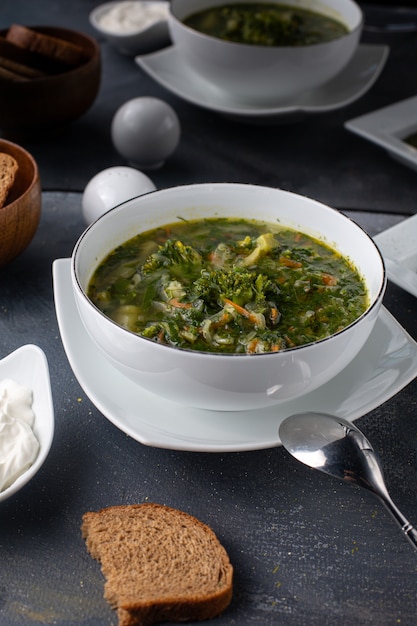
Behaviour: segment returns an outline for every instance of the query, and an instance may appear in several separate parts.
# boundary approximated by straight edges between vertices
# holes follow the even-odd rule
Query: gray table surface
[[[44,466],[28,486],[0,506],[0,624],[6,626],[42,624],[104,626],[118,623],[114,614],[102,597],[103,581],[98,564],[87,555],[80,531],[82,513],[109,505],[153,501],[183,509],[211,525],[227,549],[235,569],[235,592],[230,608],[214,622],[220,626],[242,625],[337,626],[409,626],[417,624],[417,554],[403,537],[383,506],[370,494],[342,484],[294,462],[281,447],[250,452],[206,453],[168,450],[143,446],[116,428],[90,402],[73,373],[64,352],[55,315],[51,266],[54,259],[69,256],[76,240],[85,227],[81,212],[81,196],[86,183],[99,169],[124,163],[110,144],[109,123],[117,107],[132,96],[153,95],[172,103],[182,122],[182,139],[177,151],[162,168],[150,174],[158,187],[208,180],[232,180],[280,186],[332,204],[360,223],[372,236],[415,212],[417,174],[390,159],[383,151],[343,130],[343,121],[417,93],[415,66],[416,37],[395,38],[386,68],[371,92],[345,109],[289,126],[253,127],[229,121],[179,100],[152,82],[132,62],[102,43],[103,75],[101,92],[90,112],[59,135],[40,140],[20,140],[39,161],[43,188],[43,210],[40,228],[28,249],[10,265],[0,270],[0,359],[27,342],[39,345],[47,355],[51,376],[56,422],[54,442]],[[410,520],[417,522],[417,459],[416,380],[396,396],[357,421],[381,455],[389,487],[396,502]],[[18,0],[0,7],[0,28],[16,21],[28,24],[61,24],[91,32],[87,15],[95,3],[85,0],[68,3],[43,0],[31,3]],[[390,282],[384,304],[417,340],[416,299]]]

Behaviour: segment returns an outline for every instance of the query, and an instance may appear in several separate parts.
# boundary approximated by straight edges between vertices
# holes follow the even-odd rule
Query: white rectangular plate
[[[380,233],[374,237],[374,241],[378,246],[383,256],[385,261],[388,278],[413,295],[417,297],[417,214],[402,221],[390,228]]]
[[[417,132],[417,96],[415,96],[370,113],[345,122],[345,128],[385,149],[394,159],[413,169],[417,170],[417,149],[412,146],[405,141],[409,136]]]

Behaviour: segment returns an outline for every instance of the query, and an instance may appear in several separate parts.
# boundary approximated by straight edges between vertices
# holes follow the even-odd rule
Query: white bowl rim
[[[336,214],[362,231],[366,238],[376,251],[381,263],[382,271],[381,283],[377,293],[365,311],[351,323],[335,333],[319,340],[298,346],[287,348],[281,351],[256,354],[223,353],[219,352],[206,352],[157,343],[151,339],[142,336],[122,327],[107,316],[89,299],[79,280],[77,272],[77,260],[78,252],[84,240],[97,223],[103,220],[126,204],[133,202],[139,198],[144,198],[151,194],[159,194],[168,193],[174,189],[201,188],[208,188],[224,186],[251,187],[262,189],[274,189],[274,188],[248,183],[191,183],[173,187],[151,191],[121,203],[100,216],[85,229],[75,244],[71,258],[71,269],[77,290],[85,301],[108,323],[112,324],[123,332],[153,345],[156,350],[168,350],[191,354],[197,358],[227,358],[231,359],[264,358],[273,358],[280,354],[294,353],[300,350],[309,350],[320,344],[329,341],[333,338],[347,332],[361,321],[364,317],[368,317],[379,304],[385,291],[387,282],[387,273],[383,257],[378,246],[366,231],[353,220],[338,210],[320,202],[319,203],[323,209]],[[305,197],[300,194],[276,188],[279,191],[292,196]],[[312,200],[306,196],[306,200]]]

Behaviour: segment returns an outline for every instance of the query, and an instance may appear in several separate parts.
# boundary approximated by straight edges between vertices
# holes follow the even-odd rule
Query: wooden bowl
[[[8,154],[15,158],[18,164],[18,169],[15,180],[4,205],[0,210],[0,267],[4,266],[21,253],[30,243],[38,227],[41,211],[41,186],[39,172],[37,164],[33,157],[19,145],[6,140],[0,139],[0,151]]]
[[[0,127],[6,136],[16,136],[34,133],[41,133],[46,130],[64,126],[83,115],[92,105],[97,95],[101,77],[101,58],[99,45],[96,40],[84,33],[59,27],[41,26],[30,26],[31,29],[50,36],[66,40],[79,46],[84,50],[85,61],[71,70],[23,81],[15,81],[5,78],[0,78]],[[0,30],[0,35],[5,37],[8,29]]]

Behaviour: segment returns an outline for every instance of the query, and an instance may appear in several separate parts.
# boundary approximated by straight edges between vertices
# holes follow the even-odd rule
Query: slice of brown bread
[[[8,81],[18,81],[20,82],[29,80],[29,78],[21,74],[14,70],[4,66],[2,62],[2,59],[0,57],[0,80],[4,79]]]
[[[6,72],[8,71],[14,75],[16,80],[20,79],[21,80],[37,78],[44,76],[45,74],[40,71],[25,65],[19,63],[9,58],[0,55],[0,69],[4,70],[3,75],[6,76]]]
[[[14,24],[10,26],[6,35],[6,39],[18,46],[49,58],[55,59],[69,67],[75,67],[81,64],[85,60],[83,48],[71,42],[36,31],[28,27],[18,24]]]
[[[0,209],[4,206],[7,200],[8,195],[14,183],[15,179],[18,169],[18,164],[16,160],[10,155],[6,153],[0,152]]]
[[[160,504],[146,503],[138,505],[115,506],[83,514],[82,533],[91,556],[99,561],[105,580],[104,596],[117,611],[120,626],[143,626],[162,621],[204,620],[217,616],[229,605],[232,597],[233,569],[226,551],[210,528],[191,515]]]
[[[0,57],[8,60],[22,67],[28,68],[26,70],[37,72],[39,76],[56,74],[63,71],[67,71],[67,66],[58,60],[46,56],[39,53],[22,47],[7,39],[7,32],[5,36],[0,36]]]

